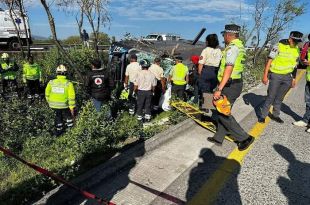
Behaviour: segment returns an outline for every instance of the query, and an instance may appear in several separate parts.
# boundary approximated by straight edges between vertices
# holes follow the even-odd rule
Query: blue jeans
[[[202,70],[201,75],[199,79],[199,83],[200,91],[201,94],[206,93],[213,93],[213,90],[216,88],[217,84],[217,77],[218,69],[217,67],[209,66],[204,66]]]
[[[310,117],[310,82],[307,82],[306,86],[305,87],[305,99],[306,107],[306,111],[303,117],[303,121],[307,123],[309,123]]]
[[[92,98],[93,103],[95,108],[97,112],[100,112],[102,104],[103,104],[103,101],[100,101],[94,98]]]
[[[110,118],[112,117],[111,108],[108,104],[108,102],[106,101],[101,101],[94,98],[92,98],[93,103],[95,108],[97,112],[100,112],[101,110],[102,104],[106,102],[108,110],[107,111],[105,116],[106,118]]]

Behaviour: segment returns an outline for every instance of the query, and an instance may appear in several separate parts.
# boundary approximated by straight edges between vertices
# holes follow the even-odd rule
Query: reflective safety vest
[[[27,63],[23,65],[23,79],[25,83],[26,81],[27,80],[40,80],[41,82],[41,69],[38,64],[34,63],[35,64],[31,64]]]
[[[225,49],[223,53],[223,59],[222,57],[220,68],[218,72],[218,76],[217,77],[219,82],[221,82],[222,79],[225,71],[226,65],[226,57],[227,53],[231,48],[231,46],[237,46],[239,51],[237,58],[234,64],[232,73],[230,78],[233,79],[241,79],[242,77],[242,73],[243,73],[246,54],[246,52],[242,42],[240,39],[236,39],[230,42],[230,43]]]
[[[179,63],[174,66],[173,71],[171,77],[172,75],[172,80],[175,85],[185,85],[186,83],[186,75],[187,75],[189,70],[187,66],[186,67],[183,63]]]
[[[48,103],[51,108],[58,109],[63,109],[68,108],[73,109],[75,106],[75,93],[73,85],[70,81],[66,79],[66,76],[58,75],[56,79],[50,81],[47,86],[45,92],[45,96]]]
[[[15,80],[17,75],[17,72],[10,69],[12,69],[14,65],[13,63],[6,64],[8,63],[1,63],[2,70],[5,71],[2,74],[2,78],[6,80]]]
[[[297,46],[292,48],[287,44],[279,43],[278,46],[278,55],[273,60],[271,64],[270,70],[272,73],[281,74],[287,74],[292,73],[294,69],[297,64],[297,60],[299,56],[299,49]]]

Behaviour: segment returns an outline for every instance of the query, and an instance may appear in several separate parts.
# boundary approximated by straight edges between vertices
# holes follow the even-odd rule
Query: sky
[[[233,22],[240,24],[251,24],[253,18],[252,15],[254,6],[253,3],[254,0],[110,0],[109,10],[111,18],[111,23],[107,26],[101,28],[101,31],[116,37],[119,41],[127,31],[136,37],[145,36],[150,33],[154,32],[169,33],[177,34],[186,39],[194,39],[202,27],[208,29],[204,36],[211,33],[216,33],[219,35],[225,24]],[[40,4],[39,0],[29,0],[33,2],[26,7],[33,35],[46,37],[50,36],[50,31],[46,14],[43,8]],[[55,18],[57,33],[60,39],[73,35],[78,35],[78,31],[73,12],[68,14],[53,7],[52,12]],[[305,33],[309,33],[309,26],[308,19],[310,19],[310,13],[309,9],[302,17],[298,17],[292,24],[288,30],[298,30]],[[89,32],[91,31],[89,25],[85,24],[84,28]],[[283,33],[283,37],[287,37],[288,33]]]

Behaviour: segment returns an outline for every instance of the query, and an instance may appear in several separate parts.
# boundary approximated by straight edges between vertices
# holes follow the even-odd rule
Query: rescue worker
[[[295,125],[301,127],[307,127],[309,123],[310,119],[310,57],[309,59],[310,48],[309,43],[310,45],[310,33],[308,36],[308,42],[305,43],[303,47],[303,49],[305,48],[304,55],[302,52],[301,56],[302,64],[307,66],[306,77],[305,93],[305,97],[304,97],[306,105],[306,111],[304,115],[303,116],[302,120],[297,121],[293,123]],[[307,128],[306,132],[310,133],[310,128]]]
[[[242,42],[239,38],[240,26],[234,24],[225,25],[225,31],[222,32],[224,39],[226,45],[221,62],[220,68],[217,75],[219,83],[213,95],[214,100],[219,100],[221,97],[221,95],[225,95],[230,103],[232,105],[240,95],[243,87],[242,75],[244,68],[245,53],[245,49]],[[247,149],[254,140],[254,138],[246,133],[231,114],[227,116],[218,112],[218,124],[217,131],[213,137],[209,137],[208,141],[212,142],[218,145],[222,145],[225,136],[229,136],[234,140],[238,147],[240,151]]]
[[[155,75],[155,76],[157,80],[157,84],[155,88],[153,99],[153,107],[156,112],[159,108],[159,103],[161,96],[165,91],[165,81],[163,68],[160,66],[161,60],[160,58],[155,58],[153,63],[148,70]]]
[[[176,65],[172,68],[170,72],[168,81],[171,82],[172,82],[172,90],[171,88],[172,94],[176,97],[180,99],[185,100],[185,93],[186,85],[188,84],[189,80],[189,70],[187,66],[182,63],[183,59],[181,56],[177,56],[175,59]]]
[[[67,69],[64,65],[60,65],[56,68],[57,78],[49,82],[45,90],[45,96],[50,108],[52,108],[55,112],[55,123],[56,133],[55,131],[56,136],[60,136],[65,130],[64,123],[67,128],[71,128],[73,125],[74,112],[75,104],[75,92],[73,84],[66,77],[67,73]]]
[[[33,55],[28,57],[28,62],[23,65],[23,82],[27,84],[27,90],[28,92],[27,97],[28,99],[32,99],[33,97],[37,98],[39,97],[40,89],[40,82],[42,82],[42,71],[40,67],[37,63],[34,63]]]
[[[296,80],[295,80],[297,69],[295,69],[297,65],[299,56],[299,52],[298,43],[302,41],[303,33],[296,31],[292,31],[288,39],[284,39],[280,41],[277,45],[273,47],[268,57],[269,58],[265,67],[263,78],[262,80],[263,84],[267,85],[269,80],[270,80],[268,88],[267,97],[263,106],[262,107],[260,115],[258,118],[258,122],[265,123],[265,119],[268,114],[271,119],[279,123],[284,123],[284,121],[279,117],[281,108],[282,102],[286,94],[291,87],[295,87]],[[273,108],[272,114],[269,114],[269,110],[272,104]]]
[[[137,75],[135,79],[134,86],[134,92],[137,93],[137,119],[140,121],[144,120],[143,119],[143,110],[144,108],[145,112],[144,118],[147,122],[151,120],[151,106],[152,98],[154,93],[155,87],[157,84],[157,80],[154,74],[148,70],[151,65],[149,61],[146,59],[144,59],[140,61],[140,65],[142,69]]]
[[[11,62],[9,54],[5,53],[3,53],[1,57],[2,61],[0,65],[0,71],[2,78],[3,92],[5,95],[9,93],[8,92],[9,88],[10,88],[16,92],[18,92],[18,86],[16,78],[17,78],[17,72],[19,68],[15,62]]]
[[[128,99],[130,104],[129,113],[129,114],[133,115],[135,112],[136,103],[134,93],[134,82],[137,75],[141,70],[141,68],[138,62],[137,61],[137,55],[133,54],[130,57],[130,63],[126,68],[125,74],[124,87],[125,89],[129,89],[129,94]]]
[[[192,66],[191,72],[193,77],[194,94],[194,96],[193,103],[197,104],[199,100],[199,81],[198,68],[199,62],[198,64],[200,57],[196,55],[192,55],[194,56],[191,56],[191,61],[193,65]]]
[[[220,49],[217,47],[219,47],[219,43],[218,38],[216,34],[209,34],[206,38],[206,47],[202,52],[200,56],[199,64],[198,68],[199,78],[199,85],[201,94],[206,93],[213,93],[213,90],[216,88],[217,84],[217,75],[220,63],[222,57],[222,53]]]
[[[93,103],[98,113],[100,111],[102,104],[107,104],[110,99],[111,95],[111,91],[113,87],[113,81],[110,76],[106,69],[103,68],[99,59],[94,59],[91,63],[92,70],[88,72],[86,82],[86,86],[90,92]]]

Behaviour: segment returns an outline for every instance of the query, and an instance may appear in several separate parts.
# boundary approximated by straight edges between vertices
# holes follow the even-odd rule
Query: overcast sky
[[[253,4],[253,0],[111,0],[109,7],[110,16],[112,17],[111,24],[107,27],[102,27],[102,31],[114,36],[118,39],[122,38],[125,33],[128,32],[137,37],[144,36],[152,32],[166,32],[178,34],[187,39],[193,39],[201,28],[205,27],[208,33],[220,33],[226,23],[235,22],[238,24],[245,23],[249,24],[252,22]],[[31,0],[34,2],[32,6],[28,6],[27,9],[33,34],[46,37],[50,35],[49,27],[46,15],[38,0]],[[69,36],[78,34],[77,26],[75,22],[74,15],[65,13],[54,8],[52,11],[55,17],[57,28],[57,33],[60,38],[65,38]],[[308,20],[310,16],[309,10],[303,17],[298,17],[288,30],[299,30],[305,33],[309,33],[309,25]],[[90,32],[90,27],[85,24],[85,29]],[[289,34],[284,33],[283,38]]]

